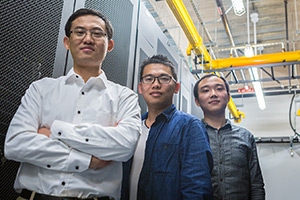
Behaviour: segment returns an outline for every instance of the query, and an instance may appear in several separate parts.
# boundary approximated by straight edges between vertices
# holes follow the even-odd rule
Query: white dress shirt
[[[21,104],[12,120],[6,136],[5,147],[5,156],[9,159],[21,162],[14,186],[18,192],[23,188],[40,193],[57,196],[67,196],[83,198],[105,196],[110,196],[119,200],[122,176],[122,161],[126,161],[133,155],[140,132],[141,126],[140,111],[137,94],[128,88],[108,81],[103,71],[98,77],[92,77],[85,84],[82,78],[71,70],[67,75],[56,79],[50,78],[45,78],[32,83],[23,97]],[[97,170],[88,169],[92,155],[103,160],[112,160],[112,164]],[[51,132],[50,138],[36,132],[41,127],[50,128]]]
[[[145,124],[145,120],[143,120],[142,125],[142,132],[138,142],[137,147],[135,151],[132,163],[131,173],[130,176],[130,200],[136,200],[137,198],[137,192],[139,176],[142,169],[143,164],[144,160],[145,150],[146,143],[149,133],[149,129]]]

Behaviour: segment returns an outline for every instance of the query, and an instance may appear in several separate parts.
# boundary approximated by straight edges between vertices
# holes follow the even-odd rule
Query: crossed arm
[[[98,169],[107,165],[112,161],[120,162],[125,161],[131,157],[138,139],[140,130],[140,111],[137,99],[137,95],[128,90],[124,91],[120,91],[121,95],[119,101],[113,104],[112,110],[118,110],[117,115],[106,119],[84,120],[74,124],[69,122],[67,112],[74,109],[74,103],[68,107],[64,113],[49,113],[46,107],[60,107],[57,101],[50,101],[51,105],[44,106],[43,98],[52,98],[42,88],[43,84],[33,83],[26,92],[18,109],[12,120],[6,135],[5,144],[5,154],[6,158],[20,162],[26,162],[42,168],[47,168],[45,161],[52,164],[51,170],[59,170],[69,172],[80,172],[89,169]],[[115,113],[101,111],[100,115],[104,114],[105,116],[116,115]],[[43,79],[40,81],[48,81],[48,79]],[[79,169],[74,168],[78,165]],[[112,124],[119,122],[117,125]]]
[[[94,156],[92,156],[91,159],[89,166],[90,169],[94,169],[95,170],[100,169],[107,166],[108,165],[113,161],[108,161],[102,160]],[[42,127],[38,129],[38,134],[40,134],[44,135],[49,138],[51,134],[51,133],[50,129]]]

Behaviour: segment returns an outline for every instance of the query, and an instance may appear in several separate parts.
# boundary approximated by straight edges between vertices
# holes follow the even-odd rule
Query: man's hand
[[[41,128],[39,128],[38,131],[39,134],[42,134],[48,137],[50,137],[51,132],[50,129],[43,127]]]
[[[89,167],[91,169],[97,170],[98,169],[105,167],[111,163],[113,161],[105,161],[93,156],[92,155],[91,161]]]

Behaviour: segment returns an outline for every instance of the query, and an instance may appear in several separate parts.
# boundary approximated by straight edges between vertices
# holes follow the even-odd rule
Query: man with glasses
[[[73,67],[67,75],[56,79],[50,78],[45,78],[31,84],[23,98],[22,102],[11,123],[6,136],[5,147],[5,157],[21,163],[14,185],[15,189],[21,193],[18,200],[47,200],[90,199],[97,200],[120,199],[122,172],[122,162],[126,161],[132,157],[140,134],[140,111],[137,94],[128,88],[109,81],[101,67],[107,53],[113,50],[114,45],[112,25],[106,17],[99,12],[88,9],[80,9],[71,15],[65,26],[64,46],[71,52],[74,61]]]
[[[131,200],[172,200],[191,199],[195,200],[212,199],[212,189],[210,171],[212,168],[212,156],[206,131],[200,120],[193,116],[177,110],[173,103],[173,95],[179,92],[180,85],[177,81],[177,77],[173,63],[166,57],[162,55],[156,55],[143,62],[140,72],[140,82],[138,86],[138,90],[145,100],[149,111],[142,116],[142,133],[135,152],[132,163],[130,161],[124,164],[124,174],[122,199],[129,199],[128,192]]]

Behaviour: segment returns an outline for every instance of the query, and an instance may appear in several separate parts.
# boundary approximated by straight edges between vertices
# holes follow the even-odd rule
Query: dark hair
[[[216,77],[220,78],[225,83],[225,87],[228,94],[230,94],[229,85],[225,78],[217,75],[215,74],[207,74],[205,75],[198,80],[195,84],[193,94],[194,92],[194,97],[198,99],[198,86],[199,84],[202,80],[213,76]]]
[[[113,28],[111,23],[108,18],[98,11],[92,9],[82,8],[73,13],[69,18],[65,26],[65,35],[68,37],[70,37],[70,31],[72,24],[73,21],[79,17],[87,15],[92,15],[97,16],[102,19],[105,23],[107,35],[109,40],[112,39],[113,33]]]
[[[176,70],[173,63],[165,56],[160,54],[156,55],[152,55],[154,56],[147,58],[149,59],[144,60],[140,68],[140,81],[142,78],[144,69],[147,65],[155,63],[162,64],[166,66],[170,67],[173,78],[177,81],[177,75]]]

